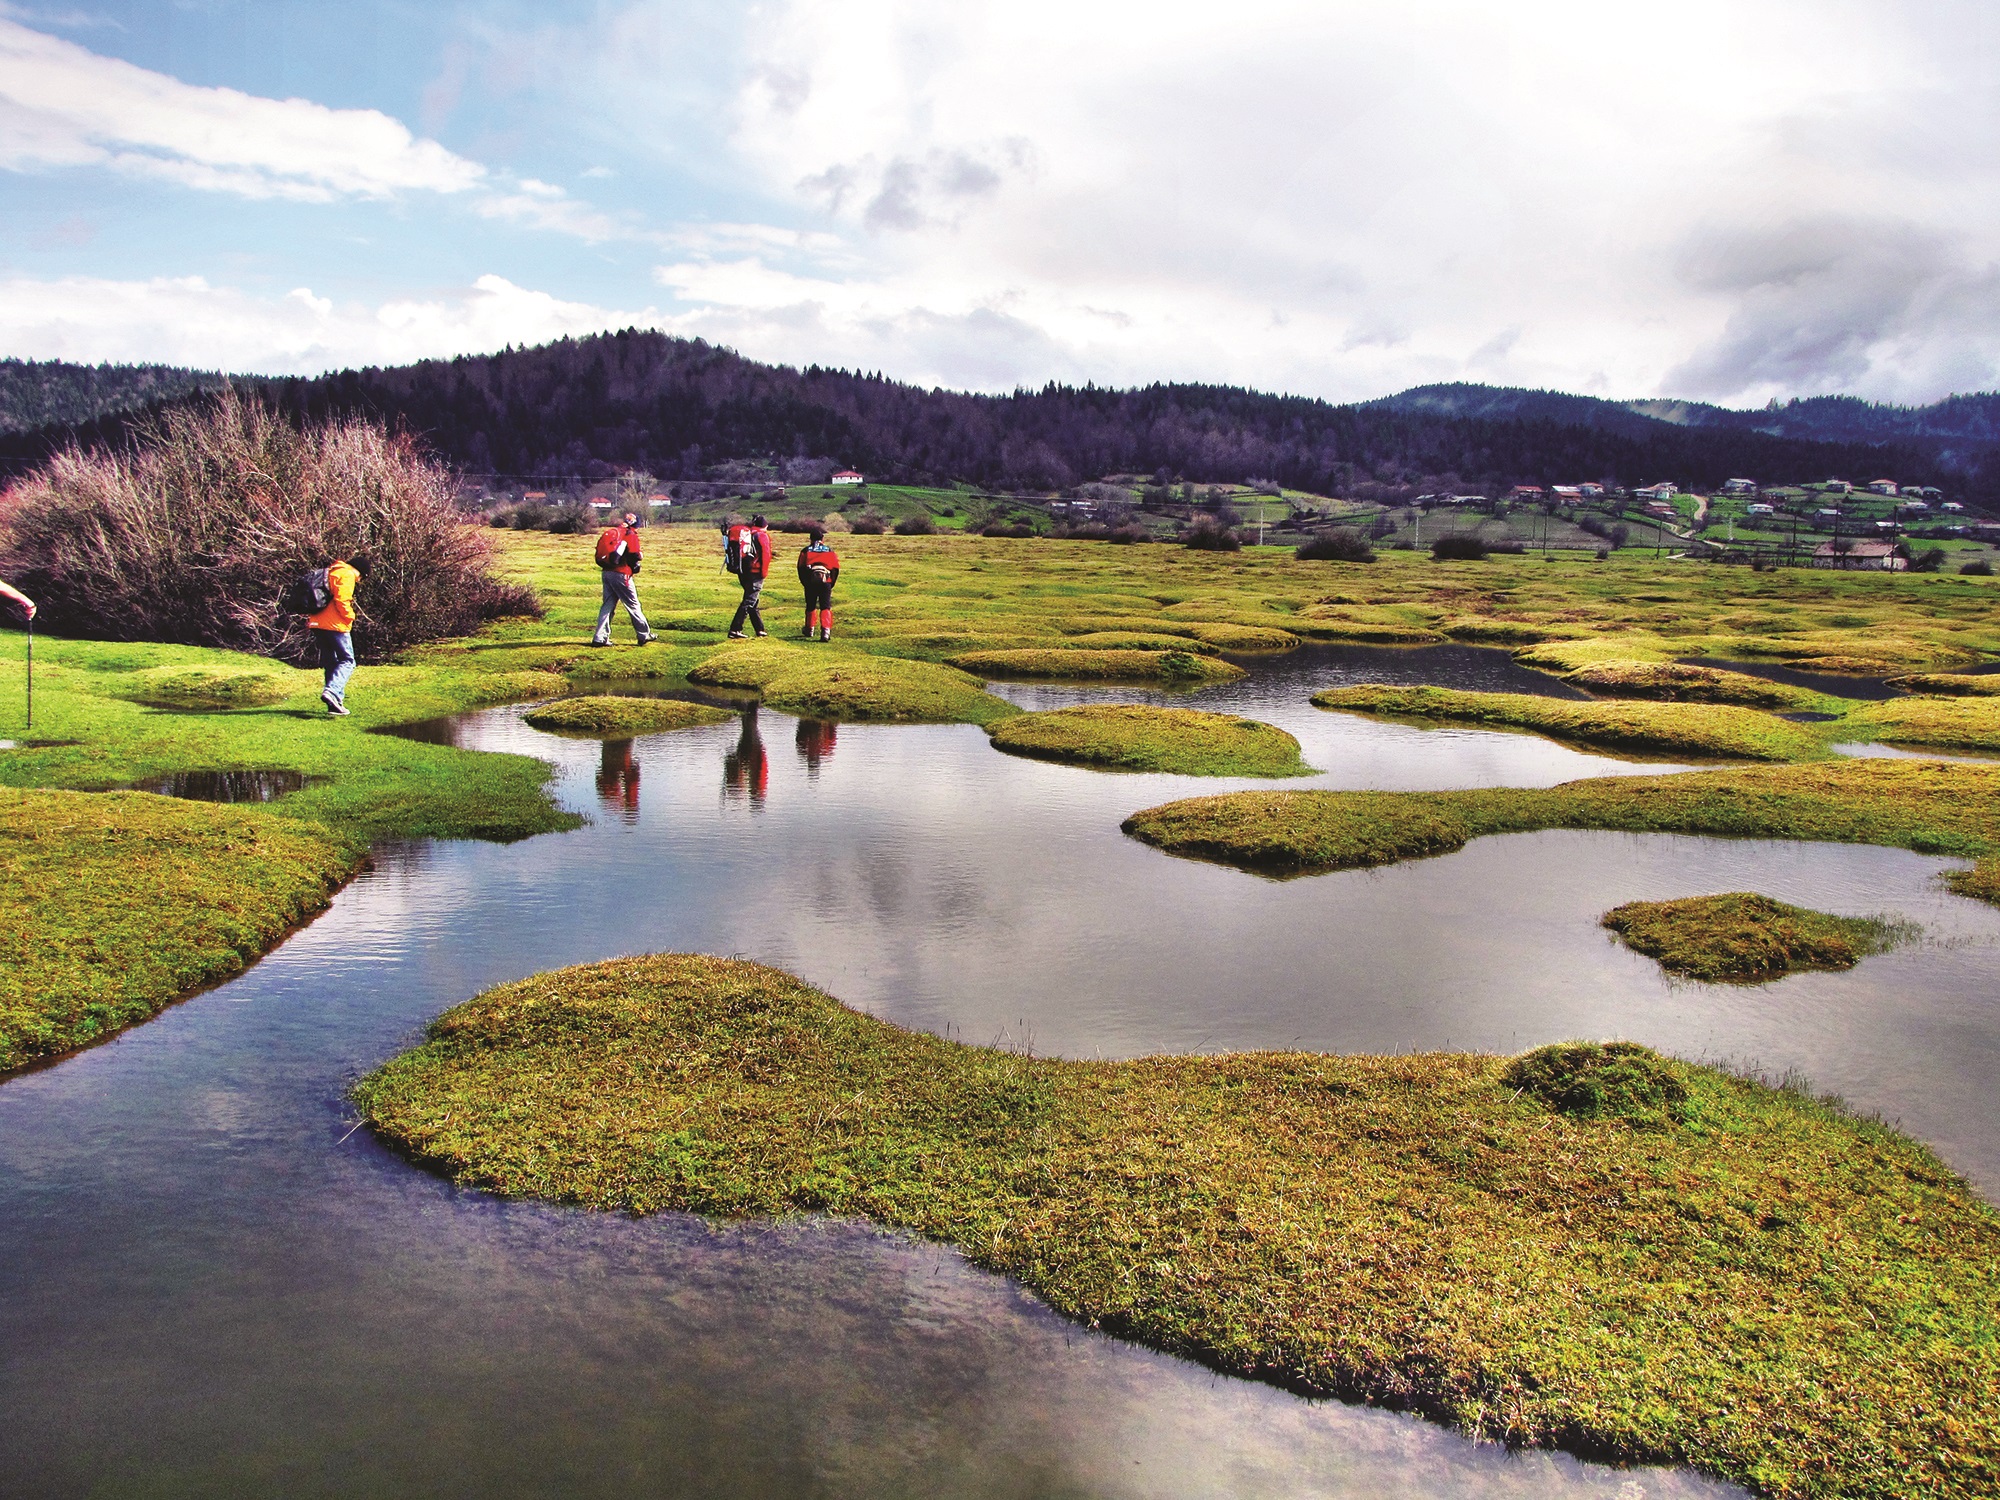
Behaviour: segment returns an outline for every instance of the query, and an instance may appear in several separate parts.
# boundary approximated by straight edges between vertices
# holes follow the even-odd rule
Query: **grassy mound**
[[[1802,688],[1719,669],[1673,663],[1609,661],[1592,664],[1564,674],[1568,682],[1598,695],[1675,702],[1717,703],[1757,709],[1791,711],[1825,711],[1829,702],[1824,696]]]
[[[1146,682],[1156,681],[1188,685],[1204,685],[1246,676],[1242,668],[1198,653],[1200,648],[1169,650],[1124,650],[1030,649],[968,652],[953,659],[954,665],[983,677]]]
[[[1945,673],[1922,673],[1891,677],[1889,682],[1914,694],[1948,696],[2000,696],[2000,674],[1973,675]]]
[[[325,827],[255,809],[180,802],[140,793],[101,793],[0,789],[0,1072],[94,1043],[152,1015],[186,991],[238,973],[300,921],[320,909],[359,863],[363,847]]]
[[[1343,792],[1244,792],[1183,800],[1137,813],[1122,824],[1125,832],[1165,850],[1274,874],[1301,874],[1375,865],[1454,850],[1478,835],[1557,828],[1594,829],[1866,843],[1984,859],[1986,864],[1951,878],[1954,887],[1971,896],[1992,891],[2000,869],[2000,767],[1877,760],[1844,760],[1810,765],[1741,768],[1657,777],[1598,777],[1544,789],[1503,788],[1433,793]]]
[[[132,672],[124,691],[139,701],[189,708],[218,709],[265,707],[280,703],[320,681],[314,674],[289,671],[275,663],[254,661],[245,663],[170,665]]]
[[[1501,1082],[1535,1096],[1549,1108],[1578,1120],[1616,1120],[1643,1128],[1684,1122],[1689,1095],[1683,1067],[1636,1043],[1614,1041],[1609,1043],[1571,1042],[1541,1047],[1513,1060],[1501,1074]]]
[[[1273,627],[1229,622],[1198,622],[1184,627],[1195,640],[1220,649],[1241,652],[1266,652],[1292,650],[1301,644],[1301,637],[1290,631]]]
[[[816,719],[889,722],[965,722],[985,725],[1018,712],[1018,708],[986,692],[981,680],[945,664],[763,642],[731,646],[717,652],[689,673],[690,680],[722,686],[759,689],[766,703],[781,710]]]
[[[2000,1220],[1925,1149],[1888,1128],[1803,1096],[1627,1048],[1508,1061],[1465,1054],[1338,1058],[1294,1052],[1073,1063],[954,1043],[861,1016],[783,973],[740,961],[661,955],[556,972],[492,990],[440,1017],[425,1042],[361,1082],[355,1099],[384,1138],[469,1186],[613,1211],[859,1215],[958,1245],[977,1263],[1018,1278],[1066,1316],[1237,1374],[1416,1410],[1486,1437],[1642,1461],[1684,1461],[1773,1495],[1982,1496],[2000,1484]]]
[[[732,643],[713,652],[686,674],[691,681],[716,686],[749,689],[761,689],[779,677],[806,667],[810,659],[806,647],[767,639],[752,642]]]
[[[483,673],[468,682],[471,689],[470,701],[484,705],[524,701],[557,696],[568,690],[568,680],[554,672],[535,670],[519,670]]]
[[[1839,970],[1854,967],[1863,956],[1886,949],[1897,935],[1891,924],[1878,920],[1834,916],[1782,903],[1758,894],[1742,892],[1666,901],[1634,901],[1607,912],[1601,924],[1620,935],[1632,949],[1654,958],[1670,972],[1705,981],[1749,983],[1767,981],[1797,970]]]
[[[1087,633],[1061,638],[1059,649],[1099,650],[1130,650],[1150,652],[1182,651],[1205,655],[1216,655],[1222,648],[1188,636],[1136,631],[1104,631]]]
[[[1385,716],[1532,730],[1561,740],[1645,752],[1771,760],[1803,760],[1823,757],[1827,753],[1821,738],[1799,725],[1763,713],[1727,705],[1632,702],[1574,702],[1513,693],[1465,692],[1429,687],[1362,686],[1324,690],[1310,700],[1320,708]]]
[[[1916,697],[1873,702],[1859,706],[1841,721],[1841,738],[1874,739],[1908,744],[2000,751],[2000,698],[1984,697]]]
[[[1231,715],[1176,709],[1127,705],[1077,707],[1018,715],[1001,721],[991,729],[992,742],[998,749],[1034,757],[1123,770],[1221,776],[1286,776],[1307,774],[1296,738],[1273,726]]]
[[[725,709],[677,700],[603,696],[560,699],[532,710],[524,717],[529,725],[550,732],[592,738],[619,738],[729,722],[737,716]]]

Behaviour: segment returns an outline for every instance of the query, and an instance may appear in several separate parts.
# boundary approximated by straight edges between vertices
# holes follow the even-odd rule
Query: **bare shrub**
[[[1315,535],[1295,549],[1295,557],[1300,560],[1333,560],[1349,562],[1368,563],[1376,561],[1376,555],[1367,538],[1358,531],[1350,528],[1334,528]]]
[[[1182,532],[1180,539],[1183,545],[1196,550],[1237,551],[1241,549],[1241,541],[1231,529],[1209,516],[1200,516]]]
[[[863,535],[882,535],[887,529],[886,519],[878,515],[865,513],[851,521],[851,529],[853,533]]]
[[[268,407],[226,389],[212,400],[167,410],[120,452],[65,451],[12,489],[0,527],[0,571],[29,589],[54,629],[86,637],[221,646],[297,658],[308,649],[304,623],[277,612],[278,597],[297,574],[337,557],[369,559],[371,572],[357,600],[356,652],[374,660],[417,642],[466,633],[488,618],[541,612],[531,592],[493,578],[486,532],[463,523],[450,470],[422,454],[413,441],[362,419],[335,420],[301,431]]]
[[[938,530],[935,522],[929,514],[921,512],[907,517],[896,523],[894,530],[899,536],[926,536],[935,535]]]

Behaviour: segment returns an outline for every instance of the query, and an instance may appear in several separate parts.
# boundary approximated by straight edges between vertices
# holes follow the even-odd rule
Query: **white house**
[[[1584,482],[1579,484],[1577,488],[1581,495],[1586,498],[1601,498],[1604,493],[1604,487],[1600,484],[1593,482]]]
[[[1579,502],[1583,497],[1583,486],[1572,486],[1556,485],[1551,488],[1551,495],[1556,501],[1566,504],[1573,504]]]
[[[1677,492],[1677,486],[1668,482],[1662,482],[1634,492],[1640,498],[1657,501],[1670,501]]]
[[[839,470],[832,475],[831,481],[832,485],[860,485],[865,483],[864,477],[860,472],[852,470]]]
[[[1870,482],[1867,487],[1870,492],[1875,494],[1893,497],[1899,494],[1898,484],[1894,481],[1889,479],[1878,479]]]
[[[1775,506],[1767,503],[1754,502],[1745,506],[1745,516],[1771,516],[1775,514]]]
[[[1756,492],[1758,487],[1755,481],[1747,478],[1731,478],[1726,481],[1722,488],[1722,494],[1733,495],[1752,494]]]

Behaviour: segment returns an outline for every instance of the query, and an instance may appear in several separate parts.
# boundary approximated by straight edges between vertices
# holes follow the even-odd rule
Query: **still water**
[[[788,968],[897,1023],[1074,1056],[1253,1047],[1518,1049],[1564,1036],[1629,1036],[1682,1053],[1790,1067],[1902,1120],[1989,1188],[2000,1183],[2000,1132],[1985,1108],[2000,1059],[2000,913],[1941,890],[1942,861],[1890,850],[1582,833],[1512,835],[1411,865],[1280,883],[1162,855],[1118,834],[1121,817],[1163,799],[1249,784],[1106,774],[998,755],[973,727],[833,727],[758,710],[729,725],[603,745],[543,736],[500,708],[433,730],[480,748],[525,750],[558,764],[562,798],[594,817],[589,828],[506,847],[451,842],[387,848],[324,916],[246,974],[93,1051],[0,1088],[0,1494],[242,1495],[1695,1496],[1730,1492],[1682,1473],[1612,1469],[1471,1444],[1413,1418],[1291,1397],[1080,1331],[946,1251],[840,1222],[713,1226],[675,1215],[637,1221],[464,1194],[382,1152],[341,1103],[348,1082],[414,1039],[430,1016],[488,985],[553,966],[657,949],[739,953]],[[1670,984],[1594,925],[1617,901],[1733,889],[1922,923],[1923,940],[1843,975],[1803,975],[1756,991]],[[1365,678],[1370,659],[1334,654],[1285,662],[1194,703],[1257,712],[1298,732],[1321,776],[1289,786],[1525,785],[1641,769],[1532,738],[1381,724],[1302,706],[1310,688]],[[1003,689],[1033,702],[1102,696],[1046,687]]]

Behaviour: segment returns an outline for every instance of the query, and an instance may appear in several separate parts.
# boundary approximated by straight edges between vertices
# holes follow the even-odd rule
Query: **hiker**
[[[838,576],[840,564],[838,555],[826,540],[824,526],[816,524],[808,528],[808,542],[798,556],[797,571],[805,593],[806,621],[803,631],[805,639],[830,641],[833,622],[831,608],[832,590]]]
[[[640,607],[633,578],[640,569],[642,552],[637,511],[626,510],[620,524],[608,527],[597,537],[595,557],[602,574],[602,601],[592,645],[602,647],[610,645],[610,630],[616,606],[622,605],[633,623],[639,646],[653,643],[655,637]]]
[[[30,621],[35,617],[37,607],[32,599],[4,581],[0,581],[0,597],[11,601],[18,606]]]
[[[743,627],[747,619],[760,639],[767,635],[760,609],[761,590],[770,568],[772,546],[764,514],[756,513],[748,525],[725,526],[725,568],[739,576],[743,596],[729,627],[729,639],[744,639]]]
[[[327,566],[325,585],[329,598],[327,604],[308,619],[326,681],[320,698],[331,716],[347,716],[350,711],[344,703],[345,688],[357,664],[351,634],[356,617],[354,599],[358,583],[369,574],[369,563],[365,556],[351,561],[336,558]]]

